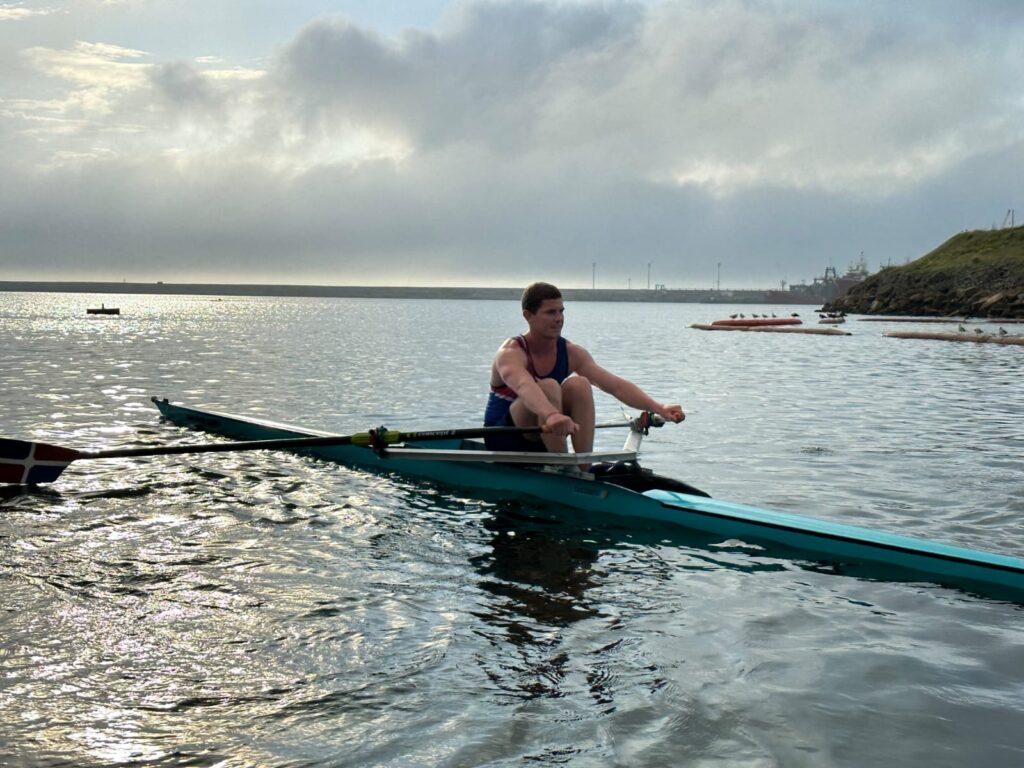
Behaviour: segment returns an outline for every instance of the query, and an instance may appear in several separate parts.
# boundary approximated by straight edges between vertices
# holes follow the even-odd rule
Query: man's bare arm
[[[507,342],[498,352],[494,363],[504,383],[513,390],[528,409],[538,417],[538,423],[549,426],[554,434],[565,436],[576,432],[577,425],[552,404],[527,368],[525,354],[516,346]]]
[[[686,417],[682,409],[678,404],[664,404],[655,400],[634,383],[610,372],[598,365],[587,350],[574,344],[572,351],[576,373],[589,379],[592,384],[629,407],[656,413],[669,421],[680,422]]]

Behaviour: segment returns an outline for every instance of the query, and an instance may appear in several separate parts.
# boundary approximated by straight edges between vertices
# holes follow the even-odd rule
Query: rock
[[[1006,297],[1005,292],[997,292],[979,302],[977,306],[979,310],[986,311],[991,307],[996,304],[1003,301]]]
[[[843,296],[824,305],[823,311],[841,311],[849,313],[937,316],[973,315],[1006,318],[1024,318],[1024,226],[999,230],[965,232],[955,236],[930,253],[902,267],[888,267],[866,279]]]

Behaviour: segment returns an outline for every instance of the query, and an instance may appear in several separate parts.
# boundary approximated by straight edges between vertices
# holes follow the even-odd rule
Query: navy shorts
[[[485,445],[488,450],[499,451],[538,452],[547,452],[543,442],[539,440],[528,440],[522,433],[507,433],[509,434],[493,435],[485,437]],[[506,415],[503,424],[487,426],[515,426],[510,411]]]

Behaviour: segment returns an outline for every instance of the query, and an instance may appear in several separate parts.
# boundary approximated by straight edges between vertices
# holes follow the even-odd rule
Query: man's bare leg
[[[593,450],[595,426],[595,410],[592,385],[586,377],[574,376],[565,380],[561,386],[561,394],[564,413],[571,417],[578,426],[577,430],[572,436],[573,449],[577,453],[585,453]]]
[[[511,406],[510,410],[514,424],[518,426],[535,426],[541,423],[540,418],[526,407],[522,400],[516,400]],[[542,379],[537,382],[551,403],[559,412],[563,412],[562,399],[562,387],[554,379]],[[541,434],[540,438],[548,452],[562,453],[567,451],[565,437],[551,434]],[[536,439],[535,435],[525,435],[525,439],[532,440]]]

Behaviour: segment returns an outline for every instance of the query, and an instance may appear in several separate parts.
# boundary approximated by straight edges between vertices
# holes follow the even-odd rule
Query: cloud
[[[1020,22],[1005,3],[983,3],[967,18],[952,4],[773,3],[735,2],[606,3],[474,2],[459,4],[438,28],[386,36],[337,16],[311,21],[257,66],[213,54],[166,60],[151,50],[94,42],[28,47],[20,56],[38,82],[34,91],[0,102],[0,164],[18,178],[18,198],[0,195],[0,225],[23,266],[41,252],[60,255],[71,241],[93,254],[93,265],[132,262],[139,271],[253,277],[332,282],[393,281],[397,274],[438,282],[516,281],[544,270],[588,278],[594,260],[616,281],[651,259],[661,267],[660,282],[704,284],[722,259],[748,284],[811,276],[844,252],[872,252],[878,260],[923,252],[996,205],[1004,211],[1023,190],[1007,170],[1024,155],[1024,96],[1006,72],[1021,71]]]
[[[22,55],[32,68],[43,75],[65,81],[70,86],[62,106],[56,110],[67,113],[107,115],[115,111],[114,99],[121,93],[136,89],[145,81],[147,65],[134,61],[145,56],[143,52],[112,45],[84,42],[77,42],[72,49],[58,50],[42,47],[27,48]],[[51,100],[44,108],[53,109],[57,102]]]
[[[422,153],[466,144],[506,155],[541,157],[557,153],[589,161],[599,154],[604,170],[622,161],[624,172],[658,183],[699,186],[716,195],[766,185],[873,195],[941,173],[965,157],[1020,137],[1020,108],[1008,105],[1000,86],[987,81],[998,67],[1024,63],[1008,38],[990,40],[988,52],[952,48],[957,32],[946,28],[920,30],[915,20],[863,18],[845,9],[811,15],[792,15],[762,4],[666,5],[644,12],[639,5],[469,4],[440,33],[386,40],[337,20],[312,24],[285,48],[270,81],[280,94],[281,112],[296,124],[332,131],[356,124],[400,137]],[[958,115],[949,115],[950,103],[958,105]]]
[[[20,21],[35,17],[48,15],[54,12],[52,9],[34,9],[26,8],[20,3],[13,4],[9,3],[4,3],[0,5],[0,22],[7,21]]]

